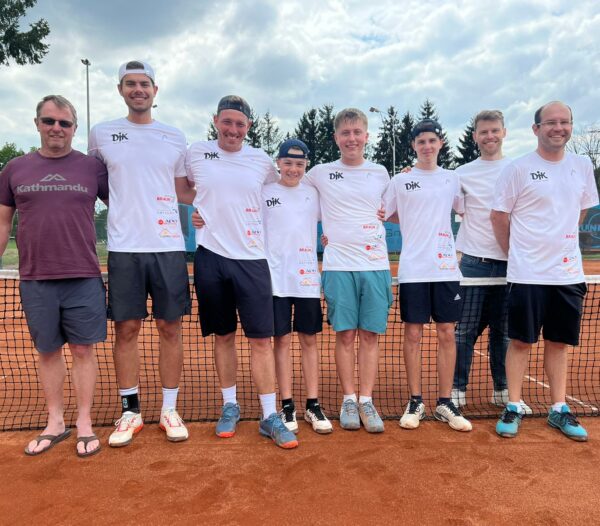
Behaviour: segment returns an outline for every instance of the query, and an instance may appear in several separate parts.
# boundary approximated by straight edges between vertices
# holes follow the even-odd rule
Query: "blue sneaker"
[[[384,424],[372,402],[368,402],[359,404],[359,416],[361,421],[367,432],[372,433],[380,433],[384,431]]]
[[[217,436],[223,438],[231,438],[235,433],[236,425],[240,418],[240,409],[238,404],[228,402],[222,407],[221,416],[217,423],[215,431]]]
[[[278,413],[273,413],[268,417],[260,421],[259,430],[261,435],[271,438],[275,443],[278,446],[285,449],[290,449],[298,446],[298,442],[295,434],[286,427]]]
[[[503,437],[511,438],[516,437],[523,415],[518,410],[517,406],[512,404],[508,404],[502,413],[496,425],[496,433]]]
[[[350,430],[356,430],[360,429],[360,420],[358,402],[351,400],[346,400],[342,405],[340,416],[340,425],[343,429]]]
[[[558,429],[569,438],[578,441],[587,441],[588,437],[587,431],[583,427],[578,421],[575,416],[571,413],[568,405],[564,404],[562,407],[560,412],[550,409],[549,415],[547,421],[550,426]]]

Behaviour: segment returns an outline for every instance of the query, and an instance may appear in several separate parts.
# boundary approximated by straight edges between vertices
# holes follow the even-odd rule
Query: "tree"
[[[0,149],[0,169],[1,171],[4,167],[11,159],[24,155],[25,151],[18,149],[15,143],[7,143]]]
[[[279,128],[275,119],[271,116],[270,111],[267,111],[263,117],[262,132],[262,146],[264,150],[270,157],[274,158],[277,152],[283,136]]]
[[[43,18],[29,25],[30,31],[19,31],[19,20],[25,16],[26,10],[36,5],[36,0],[3,0],[0,4],[0,65],[8,66],[10,58],[20,65],[41,63],[43,57],[47,54],[49,46],[43,42],[50,32],[48,24]]]
[[[450,145],[446,133],[442,132],[442,137],[444,144],[441,149],[438,156],[438,165],[448,169],[453,168],[454,162],[453,156],[450,149]],[[441,125],[441,124],[434,105],[429,99],[426,99],[420,109],[420,114],[417,120],[420,121],[424,119],[432,119],[436,121]]]
[[[317,135],[318,145],[318,149],[316,157],[319,163],[326,163],[334,161],[339,158],[339,152],[334,137],[334,124],[335,114],[333,110],[333,105],[328,104],[324,104],[318,111]]]
[[[397,150],[396,164],[400,170],[405,167],[408,167],[413,165],[416,154],[412,146],[412,140],[411,131],[415,124],[414,119],[408,110],[404,115],[401,120],[396,146]]]
[[[306,144],[310,151],[309,156],[309,163],[311,167],[318,163],[318,150],[319,146],[318,141],[318,126],[317,109],[312,108],[303,114],[294,132],[294,137],[301,140]]]
[[[396,158],[396,167],[398,166],[397,157],[398,157],[399,135],[400,124],[397,112],[394,106],[390,106],[387,111],[387,117],[382,117],[382,121],[378,137],[378,141],[373,152],[373,160],[376,162],[385,166],[391,177],[395,171],[393,165],[394,156],[393,151],[395,148]]]
[[[263,139],[263,124],[262,120],[259,115],[255,114],[251,108],[251,115],[250,119],[253,123],[249,129],[245,138],[245,142],[250,146],[256,148],[261,148]]]
[[[600,127],[596,122],[594,124],[581,128],[573,133],[570,141],[567,145],[567,150],[580,155],[588,156],[592,163],[597,186],[600,191]]]
[[[218,133],[213,121],[211,120],[209,124],[208,130],[207,133],[207,140],[217,140],[218,138]]]
[[[478,146],[473,138],[474,128],[472,119],[467,126],[462,136],[459,140],[460,145],[457,148],[459,152],[459,156],[455,156],[455,161],[457,167],[468,163],[476,159],[480,156],[480,151]]]

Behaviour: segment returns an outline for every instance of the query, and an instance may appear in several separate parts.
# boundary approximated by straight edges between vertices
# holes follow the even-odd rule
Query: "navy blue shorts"
[[[292,332],[292,306],[293,308],[293,331],[310,335],[316,334],[322,331],[323,317],[320,298],[311,298],[283,297],[273,296],[274,316],[274,336],[283,336]]]
[[[237,330],[237,314],[245,334],[249,338],[267,338],[273,336],[274,324],[272,287],[267,259],[255,260],[234,260],[219,255],[199,245],[194,260],[194,278],[199,307],[199,315],[202,334],[205,337],[211,334],[226,335]]]
[[[442,324],[460,321],[462,308],[462,298],[460,294],[460,281],[439,282],[399,283],[399,299],[402,322],[424,324],[432,320]]]

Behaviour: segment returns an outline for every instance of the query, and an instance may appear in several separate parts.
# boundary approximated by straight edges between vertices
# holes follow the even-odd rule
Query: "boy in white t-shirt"
[[[331,423],[324,414],[318,401],[319,359],[316,334],[322,331],[322,313],[320,295],[321,284],[317,256],[317,226],[320,216],[319,199],[315,188],[301,183],[308,161],[309,150],[305,143],[296,139],[288,139],[281,144],[277,161],[281,177],[278,182],[265,185],[262,192],[265,233],[265,248],[270,270],[273,290],[274,332],[274,349],[278,384],[282,403],[282,419],[288,429],[297,433],[296,409],[292,397],[292,367],[290,349],[292,329],[297,332],[302,354],[302,368],[307,396],[305,418],[317,433],[330,433],[333,429]]]
[[[523,380],[527,370],[532,344],[537,342],[542,329],[544,339],[544,368],[548,378],[552,403],[547,423],[575,441],[587,441],[587,432],[571,412],[566,400],[568,361],[568,345],[578,346],[583,302],[586,286],[578,240],[578,224],[584,217],[584,210],[598,204],[598,195],[590,158],[566,152],[566,145],[571,137],[573,122],[571,109],[562,102],[555,101],[544,105],[536,111],[532,128],[538,142],[537,150],[517,159],[504,169],[497,183],[491,219],[498,243],[508,255],[507,280],[509,284],[508,313],[508,332],[510,343],[506,359],[509,401],[496,426],[496,432],[502,437],[516,437],[524,411],[520,401]]]
[[[416,166],[409,172],[397,174],[392,180],[384,196],[386,215],[393,220],[398,220],[403,241],[398,274],[401,317],[405,323],[403,351],[411,397],[405,412],[400,421],[400,426],[406,429],[416,429],[426,414],[421,391],[421,341],[424,324],[433,319],[436,324],[438,343],[437,365],[439,382],[439,396],[434,416],[459,431],[470,431],[473,427],[462,415],[451,399],[452,382],[456,357],[454,323],[460,319],[462,302],[459,292],[461,275],[458,265],[450,219],[452,209],[462,214],[462,204],[458,179],[455,173],[437,166],[438,154],[443,145],[442,129],[436,121],[425,119],[412,129],[412,146],[418,156]]]
[[[323,230],[328,239],[323,258],[323,287],[329,321],[336,332],[335,354],[337,371],[344,395],[340,416],[340,427],[350,430],[360,429],[361,422],[368,432],[378,433],[384,431],[384,425],[373,403],[372,394],[377,376],[379,351],[378,336],[386,331],[388,311],[393,301],[385,229],[377,215],[381,205],[383,194],[389,183],[389,176],[385,168],[364,159],[364,151],[368,138],[366,115],[358,109],[350,108],[339,111],[334,120],[334,138],[341,152],[339,161],[314,166],[305,177],[305,182],[318,189],[321,206]],[[355,366],[355,342],[359,338],[358,358],[360,377],[360,397],[357,398],[354,378]]]

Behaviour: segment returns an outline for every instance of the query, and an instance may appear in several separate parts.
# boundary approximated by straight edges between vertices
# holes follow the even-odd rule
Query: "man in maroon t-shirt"
[[[100,443],[93,431],[90,411],[93,402],[97,365],[92,345],[106,339],[106,320],[105,293],[95,248],[94,208],[97,197],[106,200],[108,196],[107,172],[103,163],[71,148],[72,139],[77,127],[77,114],[71,103],[62,96],[48,95],[38,104],[34,121],[41,138],[41,149],[10,161],[0,175],[0,256],[5,252],[15,210],[19,213],[17,244],[19,254],[20,296],[30,333],[38,353],[38,370],[48,409],[48,422],[43,432],[24,448],[27,455],[41,454],[69,436],[72,431],[64,426],[63,389],[67,369],[61,348],[68,343],[73,363],[72,377],[76,392],[78,408],[76,453],[82,457],[92,455],[100,451]]]

